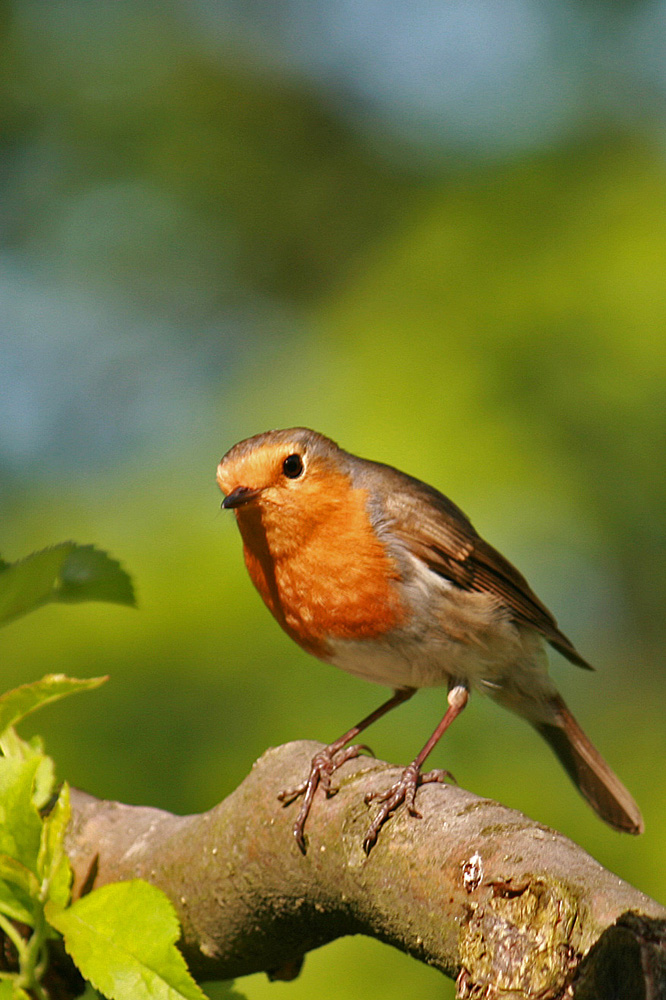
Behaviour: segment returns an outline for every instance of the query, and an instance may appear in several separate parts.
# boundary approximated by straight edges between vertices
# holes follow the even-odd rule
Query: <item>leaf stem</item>
[[[27,944],[14,925],[4,914],[0,913],[0,930],[7,936],[14,946],[17,952],[19,963],[22,969],[27,953]]]

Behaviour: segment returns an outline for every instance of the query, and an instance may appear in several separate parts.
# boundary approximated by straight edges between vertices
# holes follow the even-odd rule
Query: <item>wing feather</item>
[[[396,470],[391,470],[403,482],[400,490],[398,478],[384,508],[384,516],[388,516],[392,533],[433,571],[462,589],[492,594],[507,608],[516,623],[534,628],[555,648],[573,663],[588,669],[593,669],[559,628],[553,615],[533,592],[523,575],[500,553],[481,538],[467,517],[453,502],[433,488]],[[382,466],[384,480],[388,467]],[[409,488],[405,489],[404,480],[408,480]]]

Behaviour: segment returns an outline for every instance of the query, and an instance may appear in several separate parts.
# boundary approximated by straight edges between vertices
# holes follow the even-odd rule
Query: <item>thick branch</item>
[[[308,823],[308,852],[304,858],[294,843],[291,828],[298,804],[283,808],[277,801],[278,792],[302,779],[319,744],[300,742],[267,751],[235,793],[207,813],[180,818],[155,809],[102,801],[75,790],[68,848],[75,872],[75,893],[113,881],[141,877],[161,887],[175,903],[183,926],[182,948],[193,971],[201,980],[226,979],[261,970],[285,972],[311,949],[342,935],[363,933],[385,941],[459,979],[460,996],[473,996],[487,985],[513,991],[515,997],[560,997],[580,958],[621,915],[631,910],[647,918],[666,919],[666,909],[607,871],[571,841],[513,811],[454,786],[428,785],[419,790],[420,821],[398,811],[367,858],[361,847],[369,812],[363,801],[366,791],[385,789],[396,777],[396,769],[367,757],[349,762],[337,774],[340,792],[327,800],[318,793]]]

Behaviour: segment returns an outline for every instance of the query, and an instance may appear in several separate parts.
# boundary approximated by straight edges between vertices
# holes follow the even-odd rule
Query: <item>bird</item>
[[[332,794],[331,777],[341,765],[369,748],[353,742],[369,725],[425,687],[446,687],[448,704],[444,716],[419,753],[386,792],[366,794],[365,801],[379,803],[362,843],[368,855],[388,819],[403,805],[417,818],[416,796],[419,786],[452,777],[445,770],[422,771],[422,766],[439,739],[465,707],[474,689],[527,720],[551,747],[575,785],[600,818],[616,830],[636,834],[643,832],[643,818],[633,798],[581,729],[548,673],[547,644],[580,668],[593,669],[558,626],[556,620],[515,567],[480,536],[465,513],[439,490],[389,465],[357,457],[314,430],[300,427],[259,433],[232,446],[217,465],[217,482],[224,496],[221,507],[235,513],[249,576],[277,623],[303,650],[360,678],[389,687],[394,693],[378,708],[313,757],[309,773],[300,784],[279,794],[285,806],[303,796],[292,833],[301,852],[306,853],[305,825],[318,787]]]

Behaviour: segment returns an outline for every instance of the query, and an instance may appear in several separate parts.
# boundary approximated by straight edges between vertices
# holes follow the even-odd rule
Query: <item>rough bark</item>
[[[307,826],[308,848],[305,858],[297,849],[290,831],[298,805],[283,807],[277,801],[278,792],[302,779],[319,744],[300,742],[267,751],[235,792],[207,813],[180,817],[152,808],[106,802],[74,790],[68,849],[75,871],[75,895],[111,881],[141,877],[162,888],[174,902],[183,926],[182,949],[194,974],[202,981],[231,978],[261,970],[285,979],[297,972],[304,953],[342,935],[363,933],[389,943],[457,979],[459,997],[528,997],[665,997],[666,909],[603,868],[572,841],[510,809],[454,786],[426,785],[418,793],[421,821],[399,811],[384,829],[368,858],[361,847],[369,813],[364,793],[384,789],[396,778],[396,769],[368,757],[346,763],[336,776],[340,791],[328,799],[318,792]],[[623,967],[638,990],[637,968],[654,992],[595,993],[605,974],[620,986]]]

